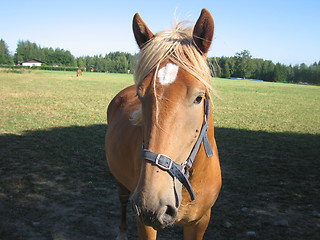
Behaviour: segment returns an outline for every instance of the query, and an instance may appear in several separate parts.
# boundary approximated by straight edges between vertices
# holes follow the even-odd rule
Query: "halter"
[[[143,148],[141,154],[142,158],[151,162],[161,169],[168,172],[173,177],[175,177],[185,186],[189,193],[192,200],[196,200],[196,197],[192,187],[188,179],[189,177],[189,170],[192,166],[201,144],[203,142],[207,157],[213,156],[213,152],[209,142],[207,134],[208,126],[208,122],[210,111],[210,102],[205,98],[205,113],[204,122],[201,131],[197,140],[189,156],[185,162],[181,165],[171,160],[171,158],[165,155],[152,152],[148,150]]]

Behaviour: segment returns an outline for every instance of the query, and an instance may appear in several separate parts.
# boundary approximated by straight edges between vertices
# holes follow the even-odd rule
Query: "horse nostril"
[[[177,214],[177,210],[176,208],[171,206],[172,205],[168,205],[166,206],[167,208],[165,212],[165,214],[173,218],[176,218]]]
[[[161,211],[159,211],[158,217],[158,221],[160,222],[162,226],[161,228],[165,227],[169,225],[173,224],[176,219],[178,211],[176,210],[178,209],[170,205],[167,205],[163,207]]]
[[[161,225],[165,226],[173,224],[176,219],[178,212],[177,208],[174,207],[170,205],[165,205],[159,213],[158,218],[158,219],[161,224]],[[162,212],[162,215],[161,213]]]

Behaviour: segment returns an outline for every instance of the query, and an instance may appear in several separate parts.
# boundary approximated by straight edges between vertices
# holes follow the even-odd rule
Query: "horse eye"
[[[202,96],[198,96],[194,101],[193,103],[196,104],[200,104],[203,98]]]

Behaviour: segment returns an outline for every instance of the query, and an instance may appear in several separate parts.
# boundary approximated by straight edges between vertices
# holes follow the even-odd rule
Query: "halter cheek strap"
[[[164,155],[155,153],[144,149],[142,151],[142,157],[146,160],[152,162],[161,169],[165,171],[168,171],[171,176],[176,178],[185,186],[188,191],[190,195],[192,200],[195,200],[196,197],[189,181],[185,174],[183,173],[184,167],[183,165],[178,164],[170,159],[170,158]]]
[[[161,169],[168,172],[173,177],[175,177],[185,186],[189,193],[192,200],[196,200],[196,197],[192,187],[188,179],[189,176],[188,171],[192,166],[201,144],[203,142],[205,150],[207,157],[213,156],[213,152],[209,142],[207,134],[210,109],[209,101],[205,99],[205,117],[200,134],[187,160],[181,165],[171,160],[168,156],[161,154],[155,153],[143,148],[141,154],[142,158],[151,162]]]

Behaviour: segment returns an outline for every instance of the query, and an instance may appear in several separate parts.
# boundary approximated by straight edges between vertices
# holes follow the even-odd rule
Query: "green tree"
[[[233,58],[227,57],[221,57],[219,61],[219,64],[221,68],[221,77],[226,78],[230,78],[232,76],[234,67],[234,63]]]
[[[251,61],[252,56],[251,56],[249,51],[247,50],[243,50],[242,52],[238,53],[237,52],[235,57],[236,61],[236,74],[240,77],[244,78],[248,78],[251,77],[252,69],[253,71]]]
[[[251,78],[258,79],[262,79],[261,74],[262,76],[262,72],[261,72],[264,61],[265,60],[261,59],[255,58],[250,60],[252,65],[252,71]]]
[[[19,41],[17,45],[16,54],[15,52],[14,58],[15,62],[19,62],[34,58],[45,62],[45,64],[49,65],[56,64],[61,65],[67,67],[75,67],[77,64],[74,57],[71,53],[70,51],[58,48],[55,49],[51,48],[43,48],[39,46],[35,43],[33,43],[29,41]]]
[[[17,62],[21,61],[25,61],[29,59],[33,59],[33,58],[41,60],[44,58],[44,54],[42,52],[41,48],[35,43],[33,43],[29,41],[18,41],[16,52],[14,56],[14,61]]]
[[[294,82],[294,79],[295,77],[293,68],[290,64],[287,68],[287,81],[290,82]]]
[[[44,48],[42,49],[44,56],[44,57],[43,61],[48,65],[58,64],[59,63],[55,61],[55,50],[52,48]]]
[[[260,59],[256,58],[252,58],[249,51],[245,50],[240,53],[236,53],[235,57],[217,57],[208,59],[208,63],[215,77],[229,78],[230,76],[235,77],[251,78],[260,79],[265,81],[278,82],[286,82],[299,83],[301,82],[315,84],[320,84],[320,61],[314,63],[309,66],[303,63],[302,64],[293,66],[289,65],[289,66],[279,63],[275,64],[269,60]]]
[[[273,62],[269,60],[265,60],[262,65],[261,73],[260,77],[261,75],[260,79],[267,81],[275,81],[274,76],[274,67],[275,67]]]
[[[13,64],[13,59],[9,52],[8,46],[7,45],[3,39],[1,39],[0,42],[0,64],[14,65]]]
[[[278,63],[275,66],[275,81],[278,82],[288,82],[287,77],[288,79],[288,74],[287,67],[285,65]]]
[[[116,72],[121,73],[127,73],[127,72],[129,69],[127,58],[126,59],[125,55],[120,55],[116,58],[115,63],[115,68]]]
[[[83,69],[86,67],[86,62],[84,57],[80,57],[76,59],[77,64],[78,68]]]

